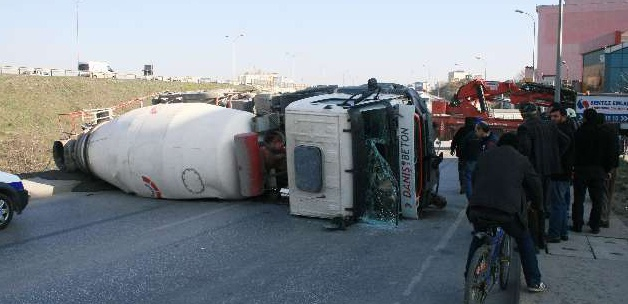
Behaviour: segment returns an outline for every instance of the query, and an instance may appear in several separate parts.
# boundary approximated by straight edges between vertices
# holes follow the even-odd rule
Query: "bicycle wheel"
[[[467,269],[464,292],[464,303],[484,303],[488,292],[490,281],[489,265],[490,261],[490,245],[483,245],[477,249],[474,254],[469,265],[469,269]]]
[[[499,276],[499,280],[500,287],[503,291],[507,288],[509,276],[509,272],[512,258],[512,250],[511,237],[505,234],[500,247],[499,264],[499,269],[500,271]]]

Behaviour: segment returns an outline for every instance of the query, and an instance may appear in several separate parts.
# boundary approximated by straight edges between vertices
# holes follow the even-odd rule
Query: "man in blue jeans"
[[[569,144],[565,152],[561,158],[562,172],[552,174],[549,190],[549,198],[551,202],[549,224],[547,242],[552,243],[557,243],[568,240],[568,213],[571,199],[570,190],[573,168],[575,157],[575,146],[574,135],[576,130],[576,126],[567,115],[566,109],[562,107],[553,107],[550,111],[550,118],[558,127],[561,132],[569,137]]]
[[[541,280],[541,275],[538,265],[535,246],[527,226],[527,212],[528,206],[526,194],[532,199],[532,208],[542,209],[543,194],[540,178],[527,158],[517,151],[517,136],[512,133],[505,133],[500,139],[497,147],[482,154],[478,159],[473,181],[473,189],[466,215],[477,232],[486,228],[485,222],[496,222],[516,241],[519,251],[523,271],[529,292],[541,292],[546,290],[546,286]],[[474,236],[469,249],[466,270],[475,251],[483,242]]]
[[[491,149],[496,146],[497,136],[490,130],[490,126],[486,122],[479,120],[474,127],[474,131],[466,136],[463,150],[467,157],[465,164],[465,168],[466,194],[468,200],[472,193],[472,180],[479,155]]]

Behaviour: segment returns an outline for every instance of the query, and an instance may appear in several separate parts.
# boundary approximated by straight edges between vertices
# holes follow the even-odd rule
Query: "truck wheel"
[[[8,196],[3,193],[0,193],[0,230],[1,230],[7,227],[11,220],[13,216],[13,205]]]

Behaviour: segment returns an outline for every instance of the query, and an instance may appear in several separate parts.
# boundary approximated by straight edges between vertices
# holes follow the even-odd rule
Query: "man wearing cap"
[[[546,215],[538,215],[537,218],[539,227],[535,233],[536,245],[541,248],[544,248],[545,222],[544,218],[550,214],[551,210],[550,205],[551,203],[549,193],[552,175],[563,173],[563,168],[561,162],[561,157],[567,150],[570,141],[569,137],[560,131],[556,125],[550,121],[541,120],[539,116],[539,112],[536,105],[529,103],[523,106],[521,111],[524,121],[517,129],[517,134],[519,145],[519,151],[528,158],[541,178],[543,186],[543,207],[541,211]]]

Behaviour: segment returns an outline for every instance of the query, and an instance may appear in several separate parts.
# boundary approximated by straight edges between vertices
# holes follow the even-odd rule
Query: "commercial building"
[[[623,42],[610,47],[599,49],[583,54],[583,74],[582,91],[591,93],[606,92],[628,92],[628,43]]]
[[[582,80],[601,87],[601,79],[595,80],[590,71],[584,76],[583,69],[583,55],[587,55],[587,64],[591,65],[594,55],[590,52],[603,50],[623,42],[628,42],[628,36],[626,32],[628,28],[628,2],[622,1],[574,0],[565,0],[563,12],[563,36],[562,47],[563,51],[561,77],[563,81],[582,83],[583,87],[592,85],[584,84]],[[559,9],[558,5],[542,5],[537,7],[539,21],[537,70],[535,75],[540,79],[554,79],[556,74],[556,60],[558,20]]]

